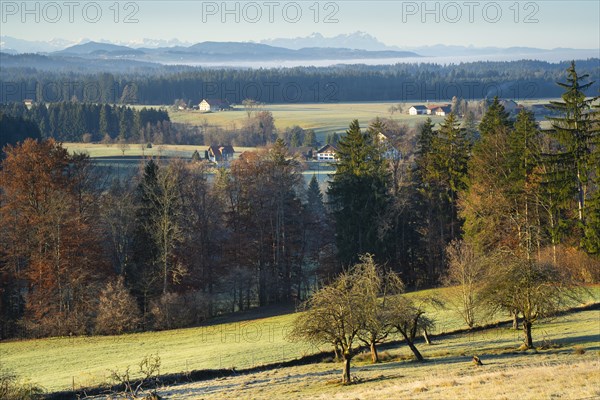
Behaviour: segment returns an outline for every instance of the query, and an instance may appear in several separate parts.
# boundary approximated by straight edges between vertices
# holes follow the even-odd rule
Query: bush
[[[140,312],[135,299],[124,285],[123,278],[119,277],[116,282],[109,282],[100,294],[96,324],[96,332],[102,334],[118,334],[135,330],[138,326],[140,322]]]
[[[587,254],[582,250],[576,248],[563,245],[559,245],[556,249],[556,262],[561,271],[565,272],[575,280],[582,283],[596,283],[600,282],[600,260],[593,257]],[[554,258],[552,248],[549,247],[542,250],[541,259],[543,262],[552,263]]]
[[[153,386],[155,390],[160,382],[159,378],[160,374],[161,360],[160,356],[151,354],[144,357],[138,364],[139,370],[138,374],[139,378],[135,379],[131,378],[131,367],[129,366],[122,372],[115,370],[110,371],[111,379],[123,387],[126,398],[138,398],[138,395],[147,388]],[[143,398],[159,398],[154,391],[153,393]]]
[[[26,400],[40,398],[44,390],[30,382],[21,380],[13,373],[2,368],[0,363],[0,399],[7,400]]]
[[[18,323],[18,327],[22,332],[21,336],[25,336],[29,338],[39,338],[53,336],[64,336],[83,335],[92,333],[92,326],[94,321],[93,314],[94,310],[90,303],[80,303],[74,305],[72,309],[68,311],[58,311],[38,317],[31,313],[25,315]],[[95,289],[89,288],[90,292]]]
[[[199,323],[207,318],[208,302],[206,296],[200,292],[189,292],[184,294],[176,293],[167,293],[151,303],[150,310],[154,323],[154,328],[158,330],[181,328],[193,325]]]
[[[109,134],[106,134],[103,136],[102,143],[108,146],[110,146],[111,145],[113,141]]]
[[[92,140],[92,134],[88,133],[84,133],[82,136],[82,142],[85,143],[90,143]]]

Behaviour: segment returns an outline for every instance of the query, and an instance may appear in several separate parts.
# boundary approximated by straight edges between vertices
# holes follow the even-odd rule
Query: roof
[[[427,109],[431,110],[435,110],[439,108],[450,107],[450,104],[428,104],[427,107]]]
[[[423,105],[414,105],[410,108],[414,108],[418,110],[423,110],[427,109],[427,107]]]
[[[448,113],[451,111],[451,107],[450,105],[446,105],[444,106],[439,106],[435,108],[435,111],[439,111],[440,110],[445,112]]]
[[[329,151],[337,152],[337,148],[334,146],[330,144],[328,144],[324,146],[317,150],[317,154],[319,153],[323,153]]]
[[[203,99],[201,103],[205,101],[209,104],[212,105],[216,105],[214,106],[220,105],[225,106],[229,106],[229,102],[225,99],[226,100],[216,99]]]
[[[208,150],[223,152],[234,152],[234,150],[232,146],[230,145],[213,145],[209,146]]]
[[[223,155],[226,154],[234,154],[234,150],[232,146],[230,145],[212,145],[208,147],[207,151],[213,155],[217,161],[221,160]]]

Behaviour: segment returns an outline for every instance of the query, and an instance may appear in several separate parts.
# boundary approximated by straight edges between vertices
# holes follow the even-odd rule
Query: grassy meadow
[[[342,386],[339,382],[342,364],[330,362],[278,369],[162,388],[157,393],[165,399],[270,399],[274,398],[297,399],[469,399],[591,399],[600,397],[600,353],[599,310],[566,315],[534,329],[534,338],[538,349],[524,352],[517,350],[521,333],[508,328],[499,328],[438,338],[431,345],[419,344],[419,348],[426,360],[422,363],[413,361],[409,349],[403,345],[391,347],[380,353],[383,363],[371,364],[369,354],[358,355],[353,362],[352,374],[357,380],[357,384]],[[472,355],[478,355],[484,366],[475,366],[472,362]]]
[[[407,114],[410,105],[426,104],[417,102],[368,102],[364,103],[321,103],[299,104],[266,104],[260,110],[267,110],[273,113],[277,130],[282,130],[297,125],[303,128],[316,130],[317,140],[323,143],[327,134],[336,132],[341,133],[345,132],[353,119],[358,119],[361,127],[366,127],[376,117],[392,118],[400,123],[413,127],[424,121],[428,116],[423,115],[412,116]],[[188,124],[196,126],[218,126],[225,129],[242,126],[247,117],[244,107],[240,105],[229,111],[211,112],[206,113],[195,110],[174,110],[170,107],[162,106],[169,111],[171,122]],[[150,149],[142,149],[141,145],[131,143],[125,152],[125,156],[159,156],[189,158],[195,150],[204,151],[206,146],[176,145],[156,145]],[[92,158],[99,157],[119,157],[123,155],[117,143],[108,145],[97,143],[64,143],[72,151],[86,151]],[[535,104],[548,102],[548,99],[521,100],[519,103],[528,106]],[[389,114],[389,106],[402,104],[403,108],[402,113]],[[437,124],[442,123],[445,117],[433,115],[429,117]],[[235,147],[236,152],[240,153],[254,148]],[[547,121],[542,121],[542,126],[547,127]],[[138,108],[157,106],[134,106]],[[443,104],[449,102],[437,102]]]
[[[111,370],[124,371],[127,366],[137,369],[136,365],[145,355],[158,354],[162,359],[161,373],[172,373],[203,369],[234,368],[239,369],[290,360],[306,355],[331,350],[327,345],[319,348],[303,343],[291,343],[285,338],[296,315],[289,313],[266,317],[263,311],[258,310],[245,314],[215,319],[209,325],[192,328],[111,336],[77,337],[61,337],[33,340],[0,342],[0,360],[4,368],[12,370],[20,376],[42,386],[48,391],[65,390],[107,383]],[[441,357],[440,362],[454,364],[448,360],[461,354],[502,352],[519,346],[521,333],[507,328],[440,339],[434,346],[421,346],[425,357]],[[600,348],[598,325],[599,311],[589,311],[557,318],[550,324],[539,325],[534,331],[534,340],[536,344],[544,340],[561,341],[567,343],[576,342],[588,347]],[[465,327],[463,321],[450,309],[425,305],[428,314],[436,320],[435,334],[454,331]],[[417,302],[425,302],[428,297],[447,298],[452,288],[426,290],[407,294]],[[298,368],[315,368],[317,378],[326,370],[333,370],[337,378],[338,365],[319,365]],[[600,286],[594,286],[585,302],[597,302],[600,298]],[[408,350],[401,347],[391,353],[403,358],[408,358]],[[322,387],[314,388],[316,394]]]
[[[305,354],[315,352],[308,345],[300,343],[289,343],[283,338],[294,317],[292,314],[193,328],[156,332],[128,334],[118,336],[62,337],[0,343],[0,359],[4,367],[12,370],[19,375],[29,379],[50,391],[67,390],[72,388],[74,381],[76,388],[106,383],[111,370],[124,371],[130,364],[136,370],[135,366],[145,355],[158,354],[161,358],[161,373],[183,372],[197,369],[226,368],[234,367],[243,368],[296,358]]]
[[[141,157],[145,156],[150,157],[165,157],[190,159],[196,149],[203,158],[207,146],[191,145],[155,145],[151,148],[147,148],[138,144],[129,144],[124,153],[124,155],[118,144],[89,143],[71,142],[62,144],[70,152],[88,153],[91,158],[113,158],[116,160],[123,157]],[[235,147],[236,156],[245,151],[256,151],[255,147]]]
[[[345,132],[353,119],[358,119],[361,127],[367,127],[370,121],[377,117],[392,118],[400,122],[413,126],[425,120],[426,116],[412,116],[407,114],[408,109],[411,105],[420,103],[403,103],[403,112],[390,115],[388,110],[390,106],[399,104],[396,102],[370,102],[368,103],[322,103],[300,104],[272,104],[264,105],[261,109],[272,112],[275,122],[276,128],[280,130],[297,125],[305,129],[313,129],[317,135],[317,140],[323,142],[327,134],[336,132],[340,133]],[[226,128],[235,126],[240,127],[248,116],[242,105],[237,107],[232,110],[210,113],[205,113],[197,111],[168,111],[172,122],[200,125],[206,124]],[[435,116],[430,116],[434,122],[442,122],[445,117]]]
[[[85,153],[89,154],[94,165],[103,169],[109,174],[123,178],[130,178],[139,172],[142,157],[157,157],[178,158],[189,160],[196,149],[203,158],[207,146],[181,145],[164,145],[142,150],[141,146],[132,144],[125,152],[124,157],[117,144],[83,143],[70,143],[63,143],[70,153]],[[306,183],[310,181],[313,175],[316,175],[318,182],[322,185],[321,190],[325,192],[329,176],[336,171],[333,166],[325,162],[310,161],[306,163],[302,174]],[[255,147],[235,147],[234,158],[238,158],[244,151],[257,151]]]

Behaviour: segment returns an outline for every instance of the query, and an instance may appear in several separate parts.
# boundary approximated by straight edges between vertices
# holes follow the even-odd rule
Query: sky
[[[0,34],[21,39],[47,41],[58,37],[74,41],[82,39],[128,42],[147,38],[168,40],[173,38],[192,43],[207,41],[259,41],[264,39],[302,37],[318,32],[327,37],[359,31],[368,33],[387,45],[408,48],[435,44],[507,47],[519,46],[545,48],[566,47],[592,49],[600,49],[600,2],[596,0],[586,1],[389,1],[314,1],[176,1],[155,0],[133,1],[76,1],[66,0],[29,2],[0,0]]]

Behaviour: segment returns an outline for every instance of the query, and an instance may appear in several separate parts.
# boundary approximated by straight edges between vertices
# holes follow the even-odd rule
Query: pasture
[[[80,153],[87,153],[92,158],[110,158],[116,160],[123,157],[160,157],[190,159],[196,149],[203,158],[207,146],[193,145],[155,145],[151,148],[147,148],[139,144],[129,144],[124,153],[118,144],[89,143],[73,142],[69,142],[62,145],[71,153],[77,152]],[[255,151],[257,148],[249,147],[236,147],[236,156],[245,151]]]
[[[285,310],[256,310],[245,314],[220,317],[203,326],[165,331],[128,334],[117,336],[59,337],[44,339],[0,342],[0,360],[3,366],[43,387],[48,391],[55,391],[92,386],[108,382],[111,370],[123,371],[128,365],[134,367],[145,355],[158,354],[162,359],[162,374],[204,369],[233,368],[239,369],[291,360],[302,356],[330,350],[330,346],[315,347],[306,343],[290,342],[286,336],[296,315]],[[489,331],[439,338],[433,346],[420,345],[424,356],[433,359],[441,357],[439,371],[450,368],[462,358],[472,353],[485,354],[511,352],[519,346],[521,333],[505,327]],[[544,341],[560,342],[564,348],[575,345],[581,345],[598,353],[600,342],[598,327],[599,311],[588,311],[559,317],[550,323],[534,327],[534,340],[537,346]],[[445,333],[464,328],[462,320],[451,309],[425,306],[428,314],[436,320],[435,334]],[[339,364],[319,364],[300,368],[308,371],[297,374],[315,377],[312,381],[321,382],[320,386],[313,386],[314,392],[306,393],[314,395],[325,387],[321,383],[330,379],[323,371],[330,371],[337,379]],[[432,296],[443,299],[448,295],[449,289],[433,289],[407,294],[418,302]],[[391,357],[405,359],[410,355],[404,346],[395,346]],[[598,302],[600,287],[595,285],[586,302]],[[405,369],[413,364],[400,364],[401,375],[413,375]],[[367,366],[377,377],[378,369],[382,366]],[[427,368],[422,368],[422,374],[427,374]],[[296,374],[291,368],[286,374]]]
[[[176,399],[180,400],[248,398],[257,399],[402,399],[544,399],[562,398],[571,399],[590,399],[600,397],[600,358],[599,310],[566,315],[535,329],[537,349],[524,352],[517,350],[521,334],[507,327],[447,336],[437,339],[430,345],[420,344],[419,348],[426,360],[421,363],[413,361],[408,348],[402,345],[390,347],[382,353],[383,362],[371,365],[368,353],[355,357],[352,372],[357,384],[343,386],[339,383],[341,363],[328,362],[277,369],[167,387],[157,390],[162,399]],[[481,367],[472,363],[472,355],[478,355],[483,363]]]
[[[115,144],[85,143],[69,143],[62,144],[71,153],[87,153],[91,158],[92,164],[111,175],[123,178],[130,178],[140,171],[140,164],[144,161],[144,157],[162,157],[166,159],[180,158],[184,160],[190,160],[194,151],[198,151],[203,158],[207,146],[184,145],[161,145],[148,149],[141,146],[132,144],[123,154],[120,148]],[[312,161],[304,163],[304,169],[302,174],[307,184],[314,174],[322,187],[322,191],[326,189],[326,182],[331,174],[335,173],[335,168],[330,164],[325,162]],[[235,147],[234,159],[239,157],[244,151],[257,151],[255,147]]]
[[[353,119],[358,119],[361,127],[366,128],[371,121],[377,117],[393,119],[411,126],[415,126],[425,120],[427,116],[422,115],[416,116],[407,115],[407,111],[410,106],[417,103],[403,103],[403,112],[391,115],[388,110],[392,105],[396,106],[398,102],[372,102],[367,103],[322,103],[300,104],[266,104],[260,109],[272,112],[276,128],[280,130],[297,125],[305,129],[314,129],[318,140],[323,143],[327,134],[336,132],[341,133],[345,132]],[[219,126],[225,129],[233,127],[241,127],[247,118],[247,114],[243,106],[237,106],[233,110],[207,113],[196,111],[168,111],[172,122],[183,123],[200,126],[205,125]],[[444,117],[438,116],[431,116],[432,120],[437,123],[443,121]]]

